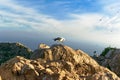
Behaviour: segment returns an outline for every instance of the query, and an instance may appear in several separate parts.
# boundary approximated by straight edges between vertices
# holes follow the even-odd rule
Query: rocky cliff
[[[8,60],[16,56],[22,56],[26,58],[29,58],[30,56],[31,53],[32,55],[32,51],[24,45],[20,43],[16,42],[18,43],[0,43],[0,64],[3,63]]]
[[[0,75],[3,80],[120,80],[120,78],[115,75],[117,74],[115,74],[106,68],[105,68],[101,66],[94,60],[88,55],[82,51],[80,50],[75,50],[67,46],[63,45],[54,45],[49,48],[38,49],[34,51],[36,52],[31,56],[31,59],[33,60],[26,59],[22,57],[18,56],[8,61],[0,66]]]
[[[96,58],[95,58],[98,63],[103,66],[108,68],[112,71],[115,72],[120,78],[120,49],[113,49],[109,50],[103,57],[102,55]]]

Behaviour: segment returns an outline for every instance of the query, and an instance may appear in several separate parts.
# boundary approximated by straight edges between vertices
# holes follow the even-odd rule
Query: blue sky
[[[85,42],[96,44],[116,46],[114,47],[120,47],[119,42],[120,44],[120,6],[120,1],[118,0],[0,0],[0,35],[1,37],[0,41],[22,41],[27,44],[28,44],[32,41],[27,40],[30,39],[33,41],[39,42],[40,39],[43,43],[45,39],[45,42],[49,44],[51,43],[51,39],[57,36],[61,36],[65,37],[67,41],[74,42]],[[11,37],[12,39],[9,38]]]
[[[52,16],[53,17],[58,19],[63,19],[68,18],[70,17],[66,15],[73,13],[78,13],[79,15],[79,13],[94,12],[100,12],[100,11],[102,7],[100,3],[96,0],[83,0],[85,1],[81,0],[34,0],[36,1],[31,0],[27,1],[29,0],[16,0],[17,3],[24,6],[29,7],[31,7],[40,13]],[[62,15],[62,18],[61,17]]]

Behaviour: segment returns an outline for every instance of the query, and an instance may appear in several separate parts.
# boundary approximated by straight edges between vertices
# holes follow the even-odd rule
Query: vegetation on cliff
[[[8,60],[16,56],[22,56],[26,58],[30,58],[30,56],[32,53],[32,51],[28,48],[22,44],[17,42],[18,43],[0,43],[0,64],[3,63]]]
[[[100,55],[100,56],[104,56],[111,50],[115,50],[117,48],[108,47],[104,49]]]

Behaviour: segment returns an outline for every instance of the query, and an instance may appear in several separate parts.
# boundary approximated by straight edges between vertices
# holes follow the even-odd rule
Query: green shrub
[[[102,51],[102,52],[100,56],[104,56],[111,50],[115,50],[117,48],[108,47],[106,48]]]

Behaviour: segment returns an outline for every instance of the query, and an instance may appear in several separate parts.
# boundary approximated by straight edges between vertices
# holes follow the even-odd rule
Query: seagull
[[[58,38],[54,38],[53,40],[58,42],[62,42],[62,44],[65,40],[65,38],[61,37],[56,37]]]

